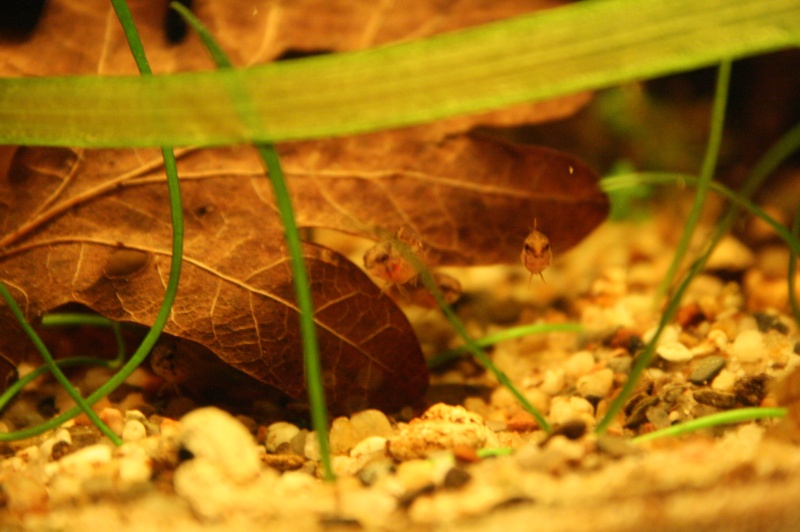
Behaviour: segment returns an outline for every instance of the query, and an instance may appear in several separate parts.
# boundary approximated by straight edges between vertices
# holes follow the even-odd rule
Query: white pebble
[[[135,419],[130,419],[125,424],[122,433],[122,439],[127,442],[138,441],[146,437],[146,429],[142,422]]]
[[[127,454],[121,457],[118,462],[118,470],[119,480],[122,485],[130,487],[135,486],[139,486],[147,484],[152,475],[152,461],[140,446],[133,449],[128,449]]]
[[[566,374],[576,378],[586,374],[591,370],[595,363],[592,353],[588,351],[581,351],[570,356],[563,366]]]
[[[63,469],[72,473],[81,478],[89,477],[92,469],[111,461],[112,457],[112,451],[111,447],[101,444],[95,444],[79,450],[65,456],[60,460],[60,464]]]
[[[684,362],[692,359],[694,355],[693,352],[680,342],[674,341],[668,342],[660,342],[656,350],[657,354],[663,359],[672,362]]]
[[[590,397],[605,398],[609,393],[613,383],[613,371],[608,368],[591,373],[579,378],[576,384],[578,392],[584,397]]]
[[[731,353],[735,358],[741,362],[755,362],[761,359],[764,347],[763,337],[762,333],[756,330],[747,330],[738,334],[732,345]]]
[[[229,414],[217,408],[208,407],[195,410],[182,418],[180,441],[184,448],[188,450],[196,457],[207,458],[215,463],[233,480],[240,483],[249,481],[259,474],[260,464],[258,448],[251,434],[242,424]]]
[[[555,424],[564,424],[569,421],[578,420],[582,420],[590,425],[594,425],[594,408],[586,399],[579,397],[570,397],[558,396],[553,398],[549,415],[551,421]]]
[[[368,456],[379,454],[384,454],[386,449],[386,438],[378,436],[372,436],[364,439],[354,446],[350,452],[350,456],[354,458],[362,458]]]
[[[279,447],[285,443],[290,443],[292,439],[300,432],[300,428],[290,423],[281,421],[270,424],[266,432],[265,442],[266,450],[271,453],[276,452]]]

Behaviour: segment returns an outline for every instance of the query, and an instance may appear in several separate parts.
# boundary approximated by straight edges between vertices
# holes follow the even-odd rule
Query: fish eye
[[[389,258],[389,254],[387,253],[381,253],[375,257],[375,261],[382,264],[387,262]]]
[[[532,246],[530,244],[526,243],[524,245],[524,250],[527,252],[532,252],[533,250]]]

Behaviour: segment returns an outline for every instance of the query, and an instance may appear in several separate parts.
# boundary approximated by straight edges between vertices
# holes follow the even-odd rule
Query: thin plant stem
[[[787,279],[788,279],[788,298],[794,317],[796,323],[800,326],[800,305],[798,302],[795,279],[797,262],[800,255],[797,251],[791,250],[789,259]],[[792,236],[797,240],[800,236],[800,207],[798,207],[794,217],[791,229]]]
[[[465,344],[465,348],[473,355],[478,362],[494,375],[500,385],[506,388],[529,413],[533,416],[543,431],[549,433],[552,429],[543,414],[529,402],[527,398],[522,394],[503,371],[495,365],[491,359],[468,333],[463,323],[458,317],[447,302],[428,268],[407,244],[390,234],[383,232],[382,236],[391,240],[403,257],[410,262],[425,286],[434,298],[438,306],[457,334],[461,337]]]
[[[335,480],[331,463],[328,439],[328,415],[319,354],[310,283],[302,251],[302,247],[292,204],[277,151],[272,144],[255,144],[255,146],[265,166],[274,191],[277,205],[284,229],[284,235],[291,260],[291,266],[298,305],[301,334],[303,339],[304,364],[312,424],[318,439],[324,478],[329,481]],[[232,68],[232,63],[210,33],[194,15],[179,2],[171,2],[170,7],[178,12],[181,16],[198,34],[220,70]],[[242,108],[247,102],[247,94],[234,85],[233,93]],[[244,110],[239,113],[244,120],[253,121]]]
[[[171,148],[163,147],[162,150],[169,194],[172,229],[172,251],[170,271],[163,301],[152,326],[133,355],[118,372],[85,399],[88,404],[92,405],[112,392],[143,362],[158,339],[169,317],[176,295],[181,271],[184,229],[180,191],[175,158]],[[11,433],[0,433],[0,441],[11,441],[35,436],[58,426],[77,415],[80,411],[77,407],[72,409],[40,425]],[[143,49],[127,6],[123,0],[111,0],[131,45],[133,51]],[[137,63],[143,75],[150,70],[145,58],[141,57]]]
[[[780,407],[769,408],[753,407],[751,408],[742,408],[718,413],[691,420],[635,437],[631,440],[634,444],[666,437],[674,437],[700,430],[722,425],[739,423],[761,419],[786,417],[787,409]]]
[[[92,409],[90,404],[86,402],[75,387],[69,381],[55,361],[44,343],[28,322],[18,305],[4,284],[0,282],[0,296],[5,300],[11,311],[44,360],[47,368],[75,402],[79,408],[98,428],[104,434],[116,445],[121,445],[122,441],[100,418]]]
[[[794,254],[800,254],[800,240],[776,220],[770,216],[762,209],[742,195],[717,182],[711,182],[710,189],[731,202],[733,207],[742,208],[760,218],[773,228],[778,236],[783,240]],[[633,185],[658,185],[680,183],[694,186],[698,179],[694,176],[675,173],[639,173],[604,179],[602,185],[604,190],[609,191]]]
[[[711,183],[710,187],[724,195],[733,202],[720,221],[710,239],[705,251],[694,263],[669,302],[659,323],[656,333],[636,360],[629,376],[623,388],[611,404],[606,414],[596,427],[596,432],[603,433],[622,409],[644,370],[650,363],[654,354],[656,343],[663,329],[676,313],[681,297],[693,278],[704,266],[715,246],[729,230],[740,208],[744,207],[768,222],[787,243],[794,253],[800,254],[800,244],[786,229],[771,218],[747,198],[781,162],[800,146],[800,123],[785,134],[773,145],[756,165],[743,184],[742,189],[746,194],[736,194],[717,183]],[[681,179],[694,180],[694,176],[680,176]],[[664,180],[666,174],[659,174],[656,178]],[[669,179],[675,179],[674,173]]]
[[[114,359],[110,360],[92,357],[73,357],[54,361],[59,368],[64,368],[76,366],[97,366],[109,369],[117,369],[125,359],[125,345],[121,335],[119,323],[98,315],[84,314],[58,313],[44,315],[41,322],[41,326],[86,325],[103,326],[111,328],[114,334],[117,345],[117,353]],[[15,396],[26,386],[37,378],[48,372],[50,368],[46,365],[37,368],[19,379],[0,395],[0,412],[4,409]]]
[[[563,332],[580,333],[584,331],[583,325],[575,323],[561,323],[559,324],[533,324],[510,328],[504,330],[497,333],[491,334],[475,340],[475,344],[480,348],[491,346],[503,341],[535,334],[544,334],[556,332]],[[460,346],[443,352],[430,359],[427,364],[429,368],[435,368],[443,365],[467,353],[469,349],[465,346]]]
[[[700,219],[707,194],[716,166],[722,138],[729,83],[731,68],[731,60],[722,61],[718,70],[709,137],[697,187],[695,193],[692,207],[684,225],[684,229],[667,272],[659,285],[656,294],[656,301],[660,301],[668,291],[687,252],[693,236]]]

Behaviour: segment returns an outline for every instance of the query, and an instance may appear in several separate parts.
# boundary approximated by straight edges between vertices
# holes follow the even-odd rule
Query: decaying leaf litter
[[[526,203],[509,192],[517,189],[518,184],[506,180],[520,173],[519,169],[542,163],[540,158],[546,153],[507,145],[472,135],[459,135],[467,126],[419,128],[407,135],[378,134],[360,138],[320,143],[299,143],[282,148],[285,162],[289,168],[290,180],[296,183],[309,182],[292,190],[300,205],[309,205],[307,213],[300,209],[299,222],[306,227],[328,227],[374,237],[373,227],[382,227],[393,231],[399,227],[407,226],[421,234],[432,251],[431,264],[474,264],[500,262],[518,262],[522,242],[535,223],[552,240],[554,247],[573,238],[579,241],[583,234],[567,225],[569,221],[563,219],[563,204],[551,207],[560,214],[542,216],[539,212],[548,208],[539,204],[526,213],[526,218],[511,220],[511,227],[508,218],[495,219],[491,231],[480,232],[468,230],[462,234],[460,221],[449,224],[440,223],[454,213],[466,213],[465,219],[473,219],[481,210],[482,201],[500,210],[515,202]],[[86,301],[72,298],[74,279],[85,280],[76,276],[74,262],[67,263],[64,257],[91,257],[86,266],[95,276],[88,275],[85,293],[100,300],[110,301],[108,294],[119,291],[129,295],[131,301],[117,302],[110,315],[122,320],[147,322],[147,313],[154,297],[148,290],[133,290],[136,283],[147,279],[151,287],[158,287],[164,272],[163,262],[166,230],[164,210],[159,211],[157,206],[166,206],[165,194],[157,188],[164,179],[158,175],[158,159],[146,152],[86,152],[77,155],[69,150],[24,150],[18,152],[12,168],[17,174],[34,180],[43,179],[45,186],[32,187],[37,192],[50,186],[49,194],[33,195],[27,213],[18,213],[18,228],[31,219],[31,213],[57,208],[60,199],[79,196],[81,188],[70,190],[70,186],[95,177],[92,172],[84,173],[87,166],[94,164],[103,180],[133,172],[119,188],[106,193],[91,192],[75,211],[65,211],[51,220],[34,225],[32,234],[20,236],[18,241],[23,248],[11,255],[10,263],[39,250],[48,239],[64,239],[57,244],[73,254],[66,253],[38,262],[61,265],[61,280],[49,278],[43,286],[32,286],[28,290],[46,292],[59,283],[67,287],[68,296],[47,294],[39,298],[39,308],[32,305],[32,317],[65,301]],[[237,331],[246,330],[252,320],[253,313],[236,315],[235,310],[246,301],[251,309],[254,298],[262,292],[291,301],[291,288],[286,274],[278,281],[270,274],[259,277],[270,265],[275,272],[285,257],[281,249],[281,236],[277,228],[269,229],[274,222],[274,212],[268,208],[270,201],[268,188],[252,155],[243,155],[247,149],[225,149],[215,153],[211,151],[186,151],[180,163],[189,169],[180,173],[190,189],[196,183],[197,195],[187,207],[202,237],[190,243],[195,249],[186,253],[188,257],[198,257],[190,268],[199,270],[188,300],[178,307],[184,311],[174,314],[184,321],[176,321],[176,332],[191,334],[205,323],[215,323],[207,311],[205,319],[196,309],[217,308],[201,300],[210,285],[240,287],[246,285],[238,297],[227,294],[229,300],[220,299],[230,311],[223,321]],[[318,274],[320,279],[315,287],[333,292],[315,296],[335,300],[343,294],[358,294],[362,299],[351,295],[352,304],[346,305],[348,310],[366,300],[372,314],[377,307],[401,324],[395,328],[408,331],[407,322],[377,287],[349,262],[328,249],[309,246],[306,257],[312,259],[312,279]],[[616,352],[607,362],[608,368],[594,368],[600,361],[581,352],[557,363],[566,365],[561,378],[562,386],[572,383],[579,389],[603,384],[597,374],[605,377],[611,367],[612,381],[618,378],[620,366],[612,364],[612,360],[625,358],[624,353]],[[405,471],[425,467],[407,456],[409,465],[396,475],[405,479],[398,491],[408,496],[405,503],[413,506],[412,514],[417,522],[425,522],[429,511],[447,514],[446,506],[438,506],[446,497],[438,493],[434,505],[426,507],[426,498],[414,495],[416,488],[428,489],[428,485],[440,486],[445,480],[434,475],[414,477]],[[521,432],[533,427],[523,414],[514,411],[513,402],[502,400],[503,391],[498,391],[492,401],[484,405],[473,399],[469,406],[489,419],[497,419],[497,406],[508,407],[508,414],[500,416],[506,427],[515,427]],[[522,361],[509,361],[514,354],[505,349],[498,349],[495,356],[506,359],[509,368],[522,368],[520,375],[527,371],[533,375],[528,391],[540,400],[542,389],[558,389],[559,376],[547,375],[546,362],[538,372],[523,366],[535,363],[529,358]],[[578,417],[591,424],[593,416],[590,408],[583,408],[599,393],[593,388],[591,393],[583,393],[557,401],[551,406],[552,414],[558,413],[565,422]],[[185,491],[192,481],[180,481],[180,496],[189,502],[195,513],[212,519],[236,510],[253,511],[242,498],[240,506],[230,502],[210,509],[203,505],[203,493]],[[426,181],[443,190],[441,196],[463,202],[461,206],[448,206],[432,213],[424,209],[415,209],[407,199],[430,187],[422,187],[418,181]],[[525,456],[529,468],[536,469],[544,464],[547,470],[565,468],[581,454],[575,449],[565,448],[559,443],[551,445],[549,458]],[[594,320],[611,319],[606,313],[613,312],[601,302],[608,303],[625,291],[613,273],[606,278],[598,280],[589,297],[601,301],[600,310]],[[138,438],[134,434],[147,435],[153,430],[147,422],[132,414],[116,421],[121,433],[128,429],[128,442]],[[484,491],[474,507],[478,515],[492,505],[515,499],[510,492],[497,492],[496,487],[490,496]],[[378,200],[378,207],[365,208],[354,191],[360,192],[366,182],[381,192],[370,192],[370,198]],[[291,441],[289,448],[300,453],[301,461],[289,459],[287,463],[306,464],[315,453],[305,445],[298,449],[299,441]],[[128,240],[115,238],[108,232],[113,225],[106,222],[116,216],[126,230],[123,234]],[[227,202],[220,198],[237,197],[236,206],[247,205],[244,209],[249,216],[232,214]],[[424,365],[405,362],[406,367],[393,367],[400,381],[403,371],[424,371]],[[209,258],[220,260],[218,268],[224,275],[213,270],[211,275],[203,278]],[[513,429],[506,432],[502,443],[513,446],[521,443]],[[317,52],[325,47],[299,45],[287,47],[275,52],[276,57],[293,47]],[[231,238],[240,228],[252,230],[243,234],[253,235],[243,243]],[[422,172],[401,155],[405,152],[424,162]],[[355,450],[337,436],[342,452],[352,459]],[[501,191],[493,201],[485,201],[486,191],[497,186]],[[513,122],[514,113],[496,113],[493,119]],[[55,169],[47,164],[40,166],[28,164],[29,159],[56,162]],[[541,492],[532,492],[528,486],[520,499],[541,497]],[[548,278],[548,285],[543,291],[555,290],[559,283],[558,276],[554,279]],[[77,228],[88,229],[89,238],[85,240],[75,236]],[[565,171],[571,175],[579,163],[570,158]],[[160,433],[178,435],[166,424],[160,423]],[[321,506],[311,511],[312,517],[318,512],[327,513],[327,502],[321,502]],[[350,471],[355,461],[342,460],[342,472]],[[261,481],[275,489],[274,479],[268,473]],[[78,169],[73,171],[57,165],[66,161],[76,161],[70,167]],[[178,438],[189,449],[186,428]],[[262,233],[255,237],[253,227],[255,218]],[[245,183],[241,192],[231,183],[235,180]],[[363,512],[354,517],[362,522],[370,522]],[[401,159],[393,164],[385,163],[398,153]],[[551,200],[558,197],[560,190],[548,191]],[[57,195],[51,191],[59,184],[66,185]],[[507,173],[496,172],[498,166],[513,169]],[[478,184],[473,195],[466,183],[474,183]],[[125,477],[122,487],[130,487],[131,477]],[[416,340],[407,342],[412,352],[416,349]],[[263,281],[259,292],[249,286]],[[337,420],[333,427],[345,427],[347,423]],[[209,233],[222,237],[212,241],[207,238]],[[239,200],[243,196],[251,196],[252,203]],[[115,414],[111,408],[105,415],[111,420]],[[84,247],[77,255],[70,246]],[[288,476],[286,481],[302,482],[296,477]],[[364,396],[371,398],[368,389],[359,391]],[[264,515],[277,511],[271,507],[263,511]],[[590,196],[598,197],[593,187],[589,187]],[[287,304],[283,306],[284,316],[290,315]],[[234,487],[225,479],[221,484],[227,488]],[[210,485],[198,482],[197,487],[208,489]],[[567,107],[579,105],[580,100],[573,100]],[[313,442],[313,438],[303,435],[302,441]],[[340,408],[347,410],[356,406],[343,404]],[[302,387],[294,390],[297,396],[302,396]],[[483,119],[473,123],[498,123]],[[99,213],[84,211],[94,211],[93,206],[100,206]],[[788,472],[791,466],[787,461],[783,467]],[[124,47],[116,46],[117,50],[124,55]],[[245,322],[249,324],[241,329],[235,327]],[[397,331],[395,338],[407,338]],[[202,467],[202,460],[194,460],[198,467]],[[50,250],[46,248],[44,257],[50,257]],[[185,467],[184,478],[192,472]],[[520,485],[514,485],[511,491],[520,490]],[[282,382],[298,384],[290,378]],[[161,445],[170,446],[168,437]],[[315,300],[317,308],[326,305]],[[30,195],[31,190],[16,189]],[[223,290],[219,288],[217,297],[222,297]],[[278,334],[287,334],[285,326]],[[286,318],[283,326],[294,320]],[[385,494],[377,499],[386,502]],[[557,113],[568,114],[563,108]],[[454,163],[447,166],[441,160]],[[230,343],[235,343],[241,338],[234,338]],[[319,501],[329,501],[325,495]],[[499,165],[498,157],[506,163]],[[474,158],[483,156],[479,163]],[[400,394],[410,393],[405,388]],[[338,428],[338,433],[349,429]],[[202,7],[198,7],[198,14],[202,13]],[[384,397],[377,400],[392,401]],[[391,483],[388,489],[388,493],[392,493]],[[249,262],[251,256],[258,260]],[[219,341],[215,336],[210,342]],[[380,472],[380,464],[374,467]],[[537,345],[535,338],[530,344]],[[591,445],[586,443],[585,452]],[[658,384],[647,383],[656,388]],[[136,423],[145,428],[143,432]],[[311,149],[306,144],[315,144]],[[317,269],[314,260],[320,263]]]

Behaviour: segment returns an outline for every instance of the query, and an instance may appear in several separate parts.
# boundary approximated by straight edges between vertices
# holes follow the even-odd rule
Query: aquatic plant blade
[[[609,0],[601,2],[586,2],[435,37],[361,51],[302,59],[228,72],[177,74],[146,79],[122,76],[110,78],[89,77],[0,80],[0,144],[28,144],[94,146],[208,145],[249,141],[272,142],[293,139],[326,137],[426,122],[453,115],[476,112],[710,65],[724,58],[750,55],[796,45],[800,39],[800,4],[795,0]],[[253,103],[247,110],[261,119],[258,126],[248,127],[238,117],[238,107],[230,98],[232,86],[247,92]]]

